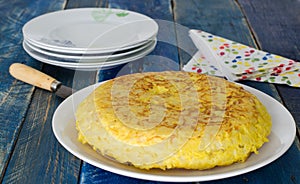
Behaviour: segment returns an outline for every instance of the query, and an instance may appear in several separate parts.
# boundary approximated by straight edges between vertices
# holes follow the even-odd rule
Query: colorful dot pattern
[[[191,30],[189,34],[193,34],[192,39],[199,50],[188,63],[184,66],[183,70],[219,76],[229,76],[235,80],[249,80],[272,83],[285,84],[296,87],[300,87],[300,63],[294,61],[280,56],[259,50],[253,48],[209,33],[198,30]],[[206,53],[213,53],[215,60],[220,63],[216,65],[215,61],[209,61],[206,57]]]
[[[291,67],[295,62],[295,61],[276,55],[270,53],[255,49],[250,47],[227,39],[217,36],[211,34],[203,31],[196,31],[196,35],[203,41],[201,42],[213,50],[215,56],[218,60],[222,66],[232,73],[237,75],[248,74],[255,72],[265,72],[265,70],[271,70],[274,68],[281,67],[281,71],[285,71],[286,69]]]
[[[217,76],[223,77],[223,75],[220,71],[214,64],[210,63],[208,59],[205,57],[203,53],[199,52],[197,52],[193,57],[183,68],[183,70],[187,71],[191,71],[203,74],[205,74]]]

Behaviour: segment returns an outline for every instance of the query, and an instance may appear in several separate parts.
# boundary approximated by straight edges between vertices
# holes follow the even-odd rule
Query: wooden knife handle
[[[53,91],[52,85],[54,84],[52,83],[57,83],[58,81],[50,76],[47,75],[35,69],[20,63],[15,63],[11,65],[9,69],[10,74],[17,79],[29,84],[33,85],[40,88],[45,89],[49,91]]]

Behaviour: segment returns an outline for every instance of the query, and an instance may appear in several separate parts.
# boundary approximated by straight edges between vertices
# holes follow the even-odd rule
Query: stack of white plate
[[[30,56],[42,62],[71,69],[87,70],[104,69],[110,68],[142,58],[151,52],[156,47],[156,38],[158,30],[158,25],[154,20],[144,15],[132,11],[116,9],[96,8],[82,8],[78,9],[64,10],[46,14],[35,18],[26,23],[23,28],[23,47]]]

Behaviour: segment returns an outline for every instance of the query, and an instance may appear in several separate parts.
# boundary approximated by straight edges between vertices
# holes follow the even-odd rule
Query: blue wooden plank
[[[108,70],[100,71],[98,76],[100,81],[107,80],[113,78],[117,76],[123,75],[131,73],[155,71],[175,70],[179,70],[180,68],[178,53],[176,36],[172,12],[171,6],[171,2],[162,0],[163,1],[152,0],[131,2],[119,0],[111,0],[107,5],[108,7],[128,10],[138,12],[146,15],[152,18],[158,22],[159,26],[158,43],[155,49],[147,56],[143,58],[133,62]],[[160,182],[145,181],[126,177],[114,174],[95,167],[85,163],[82,166],[82,173],[80,179],[80,183],[158,183]]]
[[[66,3],[66,9],[78,8],[82,8],[97,7],[105,7],[107,3],[107,0],[83,0],[85,1],[77,0],[68,0]]]
[[[300,37],[299,29],[300,25],[300,21],[299,19],[300,13],[299,11],[300,5],[299,1],[288,0],[283,3],[279,0],[271,1],[252,1],[238,0],[241,7],[246,14],[246,17],[253,30],[257,36],[258,43],[263,50],[296,60],[300,62],[300,54],[299,50],[300,44],[298,41]],[[290,151],[283,156],[287,157],[286,162],[291,164],[291,166],[286,168],[291,168],[291,172],[286,172],[286,176],[292,174],[289,174],[295,172],[295,176],[291,176],[291,180],[295,183],[300,183],[299,170],[292,170],[299,168],[295,162],[299,161],[299,156],[300,148],[299,143],[300,135],[299,137],[300,117],[300,107],[299,103],[300,99],[300,89],[282,85],[276,85],[284,104],[291,113],[296,121],[298,132],[296,140],[297,149],[293,149],[295,155],[291,155]],[[282,173],[285,173],[284,169]]]
[[[229,0],[199,1],[194,1],[174,0],[174,18],[177,23],[187,27],[191,29],[198,29],[209,32],[213,34],[225,37],[229,39],[255,47],[256,45],[249,29],[243,15],[235,1]]]
[[[148,16],[153,19],[157,22],[159,26],[159,30],[157,40],[157,45],[155,49],[147,56],[134,62],[129,63],[118,68],[109,70],[101,71],[99,74],[99,80],[101,81],[105,79],[111,79],[107,76],[113,77],[131,73],[157,71],[174,70],[178,70],[180,66],[178,56],[177,43],[175,38],[175,34],[174,27],[172,20],[173,19],[170,1],[154,1],[156,0],[139,1],[131,2],[133,1],[112,0],[106,5],[110,8],[124,9],[137,12]]]
[[[26,117],[15,146],[14,151],[5,173],[3,183],[51,183],[49,182],[58,183],[75,183],[77,182],[80,169],[80,165],[81,161],[77,159],[63,148],[58,142],[51,131],[51,118],[56,108],[62,101],[62,99],[57,98],[53,95],[48,95],[50,93],[42,90],[36,90]]]
[[[247,22],[245,21],[244,17],[235,1],[218,1],[210,2],[178,1],[174,1],[174,9],[175,13],[174,15],[177,22],[186,27],[201,29],[235,40],[248,45],[256,46],[250,30],[247,26]],[[279,181],[292,182],[297,181],[296,178],[298,170],[290,166],[291,162],[288,162],[292,157],[299,158],[296,145],[294,144],[290,150],[282,157],[273,163],[259,170],[240,176],[222,180],[210,182],[207,183],[213,183],[217,182],[222,183],[236,183],[247,182],[256,183],[259,181],[265,181],[265,177],[276,175],[278,169],[278,165],[291,168],[290,175],[286,175],[284,173],[275,177],[272,181],[276,182]],[[121,178],[124,183],[135,183],[139,181],[142,183],[147,181],[128,179],[127,177],[119,176],[103,170],[94,167],[84,162],[82,169],[81,182],[82,183],[120,182]],[[251,85],[275,97],[280,100],[275,88],[271,85],[260,83],[259,84],[250,82],[246,85]],[[119,8],[123,7],[119,3],[114,3],[112,7]],[[182,55],[181,57],[181,62],[185,62]],[[299,159],[294,162],[299,165]],[[138,10],[139,4],[134,6]],[[143,64],[139,71],[143,71]],[[267,175],[263,174],[266,172],[270,173]],[[108,72],[114,73],[113,70]],[[155,16],[154,12],[151,16]],[[130,8],[130,5],[126,6]],[[178,36],[182,36],[179,33]]]
[[[240,0],[238,1],[246,15],[247,20],[255,33],[258,42],[261,48],[269,52],[277,54],[296,60],[300,61],[300,45],[299,41],[300,35],[300,19],[299,21],[300,13],[300,2],[293,0],[285,0],[284,2],[279,0],[266,0],[262,2],[258,0],[254,0],[250,1],[246,0]]]
[[[131,184],[157,184],[161,182],[149,181],[136,179],[128,177],[115,174],[98,168],[86,163],[85,162],[82,166],[82,172],[81,179],[80,183],[85,184],[96,184],[105,183],[122,184],[126,183]]]
[[[31,98],[31,103],[27,111],[26,118],[22,119],[23,125],[18,133],[18,139],[15,144],[14,151],[11,157],[3,179],[3,183],[77,183],[80,170],[81,161],[64,149],[55,138],[52,132],[51,124],[52,116],[56,108],[63,101],[46,91],[40,89],[36,89],[34,94]],[[95,72],[88,72],[74,71],[54,66],[45,65],[41,68],[42,65],[29,57],[25,54],[24,58],[29,58],[27,64],[33,66],[31,63],[36,64],[38,69],[42,69],[42,71],[52,76],[66,85],[79,89],[90,84],[95,83],[96,76]],[[44,4],[38,1],[28,5],[23,6],[27,8],[30,15],[34,16],[51,11],[63,9],[66,2],[60,1],[44,2]],[[106,2],[102,1],[89,1],[79,2],[79,1],[74,4],[68,3],[67,8],[84,7],[88,7],[92,5],[98,5]],[[29,87],[33,92],[33,87],[21,83],[24,85]],[[41,11],[34,12],[35,8]],[[27,106],[30,104],[22,104]],[[30,11],[31,7],[33,11]]]
[[[76,183],[77,175],[79,171],[78,166],[78,160],[68,154],[57,142],[49,131],[43,134],[43,131],[49,129],[51,123],[49,119],[57,106],[62,101],[51,95],[47,92],[37,89],[35,94],[32,98],[32,104],[28,110],[28,115],[24,121],[24,125],[19,135],[20,139],[16,144],[16,152],[12,157],[11,163],[8,167],[4,183],[16,182],[35,183],[47,183],[51,182],[68,183]],[[294,143],[292,148],[282,157],[275,163],[271,164],[262,170],[256,172],[252,172],[241,177],[236,177],[218,181],[222,183],[237,182],[249,182],[254,183],[258,181],[263,181],[265,177],[272,177],[277,173],[278,165],[282,165],[285,168],[289,168],[292,170],[286,172],[288,175],[283,174],[268,181],[278,182],[282,181],[296,183],[300,180],[296,177],[299,171],[293,168],[289,160],[292,158],[299,158],[296,152],[297,148]],[[113,174],[94,167],[88,164],[84,163],[82,169],[81,182],[84,183],[124,182],[129,183],[157,183],[133,179]],[[113,77],[121,73],[121,74],[157,70],[160,63],[152,63],[153,61],[149,56],[148,61],[136,62],[126,65],[127,69],[123,69],[123,66],[118,68],[105,71],[108,73],[100,73],[99,78],[107,74],[106,79]],[[46,65],[44,65],[44,72],[48,72],[68,85],[72,85],[72,71],[67,70]],[[25,101],[30,101],[33,88],[27,85],[24,89],[22,83],[16,81],[18,87],[14,87],[3,99],[4,105],[15,105],[7,103],[10,97],[10,94],[16,97],[18,90],[25,94],[30,94],[24,97]],[[109,5],[109,6],[141,11],[139,8],[139,3],[133,5],[117,1]],[[178,52],[165,54],[173,48],[162,50],[167,47],[162,44],[158,46],[158,52],[153,55],[160,56],[166,54],[164,56],[176,59]],[[19,118],[24,116],[17,115],[19,108],[24,115],[23,104],[19,104],[20,106],[14,106],[18,109],[14,111],[10,110],[12,118],[15,114]],[[149,7],[149,12],[156,10],[163,4],[158,1],[148,1],[146,2],[158,6],[154,8]],[[17,170],[26,164],[33,166],[34,171],[28,170]],[[29,59],[27,63],[40,69],[40,64]],[[261,89],[266,90],[273,94],[273,89],[267,88],[262,84]],[[71,7],[87,6],[86,3],[70,6]],[[164,65],[158,69],[164,70],[168,68]],[[10,83],[3,80],[6,85],[2,85],[10,87]],[[183,10],[188,11],[175,2],[175,7],[179,5]],[[233,5],[235,1],[230,1],[229,6]],[[299,164],[298,160],[295,160],[294,165]],[[222,6],[218,5],[219,9],[216,13],[220,11]],[[141,3],[146,9],[146,3]],[[248,85],[258,86],[252,83]],[[23,143],[29,139],[29,143]],[[170,12],[170,10],[165,9],[166,12]],[[23,100],[20,96],[18,100]],[[268,175],[263,173],[268,171]],[[171,63],[170,68],[174,67]],[[166,17],[167,20],[172,17]],[[29,159],[21,158],[22,156]],[[170,8],[172,4],[168,4]],[[74,171],[70,171],[73,167]],[[49,149],[53,151],[48,152]],[[205,5],[203,8],[207,8]],[[183,60],[181,55],[181,61]],[[35,109],[39,109],[37,112]],[[54,73],[50,72],[57,71]],[[297,174],[292,174],[294,172]]]
[[[300,31],[299,33],[300,25],[300,19],[299,21],[300,13],[300,1],[288,0],[283,2],[278,0],[274,1],[269,0],[261,2],[257,0],[252,1],[240,0],[239,2],[244,11],[246,12],[248,21],[256,35],[257,35],[257,39],[261,48],[269,52],[277,54],[300,62]],[[300,104],[298,103],[300,100],[300,89],[296,88],[293,88],[281,85],[278,85],[277,87],[283,100],[284,100],[285,104],[292,114],[296,120],[298,128],[300,127]]]
[[[246,20],[239,6],[236,1],[230,0],[200,1],[192,1],[174,0],[174,16],[175,22],[191,29],[197,29],[212,33],[213,34],[253,47],[257,47],[256,43],[251,32],[251,28],[249,28]],[[253,82],[243,82],[244,84],[252,86],[256,86],[256,88],[267,93],[275,98],[280,102],[280,98],[275,88],[272,84],[257,84]],[[183,65],[188,61],[187,56],[183,54],[180,59]],[[194,44],[189,40],[191,53],[193,47],[195,48]],[[180,40],[180,37],[177,39]]]
[[[225,1],[190,1],[174,0],[174,15],[176,22],[177,22],[193,29],[201,29],[208,32],[228,38],[247,45],[260,48],[256,43],[256,39],[260,41],[260,37],[254,38],[258,33],[252,33],[253,27],[248,28],[248,23],[244,17],[254,17],[260,12],[264,13],[266,11],[262,11],[261,6],[266,8],[267,5],[272,6],[274,1],[256,1],[255,3],[252,1],[242,1],[251,4],[252,11],[248,12],[244,15],[236,1],[227,0]],[[256,183],[299,183],[299,170],[300,156],[299,147],[297,146],[298,138],[296,141],[284,156],[269,165],[250,173],[228,179],[211,182],[212,183],[239,183],[243,182]],[[258,89],[272,96],[278,100],[282,101],[274,85],[270,84],[246,81],[242,83]],[[274,12],[270,12],[270,16],[275,14],[274,11],[281,9],[282,2],[278,1],[273,6]],[[283,98],[284,103],[291,103],[292,98],[299,99],[299,95],[294,95],[289,99]],[[260,25],[257,21],[262,18],[257,16],[255,23],[257,23],[257,27],[261,26],[262,22],[267,20],[260,20]],[[267,31],[266,35],[271,32],[275,35],[281,32],[275,33],[278,30],[274,29]],[[256,31],[261,32],[266,32],[265,27],[261,27]],[[299,91],[299,89],[289,88],[291,90],[295,90]],[[256,7],[260,7],[259,10],[255,9]],[[275,39],[273,36],[268,39]],[[284,94],[288,96],[289,92]],[[287,20],[289,16],[285,16]],[[289,45],[292,47],[296,45]],[[294,105],[297,103],[295,100]]]
[[[37,68],[41,68],[41,64],[31,59],[23,50],[21,45],[23,37],[22,36],[22,26],[32,18],[43,13],[56,10],[61,9],[64,2],[63,0],[50,1],[33,1],[27,0],[25,1],[19,0],[6,1],[0,2],[0,26],[0,36],[1,40],[0,45],[0,65],[1,69],[0,88],[0,126],[2,127],[0,131],[0,170],[1,176],[3,176],[10,157],[10,155],[17,139],[25,116],[29,105],[34,88],[31,86],[15,80],[8,74],[8,69],[11,64],[15,62],[22,62]]]
[[[219,180],[212,182],[206,182],[209,183],[223,184],[232,183],[250,183],[248,184],[267,183],[275,183],[282,184],[280,183],[289,184],[293,184],[300,183],[299,176],[300,172],[300,168],[298,167],[300,163],[299,159],[296,159],[291,161],[291,158],[299,158],[299,153],[296,144],[293,144],[291,148],[281,157],[274,162],[273,162],[262,168],[242,175],[237,177],[234,177],[226,179]]]

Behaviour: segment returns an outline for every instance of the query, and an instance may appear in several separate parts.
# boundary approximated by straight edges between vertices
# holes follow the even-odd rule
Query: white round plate
[[[72,60],[70,60],[59,58],[48,56],[35,51],[30,48],[23,41],[23,47],[26,52],[32,57],[35,59],[45,63],[70,69],[75,70],[83,70],[87,71],[91,70],[100,70],[112,68],[141,58],[145,56],[155,49],[156,43],[157,43],[155,39],[153,43],[152,43],[147,47],[135,53],[127,55],[126,57],[120,57],[113,60],[101,61],[99,62],[98,63],[96,59],[95,62],[88,63],[88,62],[84,60],[79,60],[77,64]]]
[[[273,119],[273,124],[270,136],[269,137],[269,142],[264,144],[259,150],[259,154],[252,154],[245,163],[238,163],[231,165],[222,167],[218,167],[204,171],[179,169],[167,170],[166,171],[155,169],[149,171],[138,169],[134,167],[118,163],[100,155],[100,154],[94,151],[90,146],[81,144],[77,139],[77,131],[75,125],[75,118],[74,114],[79,103],[95,89],[100,83],[85,88],[75,93],[63,101],[56,110],[53,116],[52,125],[53,131],[57,139],[67,150],[80,159],[92,165],[117,174],[140,179],[173,182],[191,182],[215,180],[234,176],[246,173],[262,167],[274,161],[287,151],[294,141],[296,130],[294,119],[285,107],[273,98],[253,88],[243,85],[242,86],[247,90],[256,95],[267,108]]]
[[[156,41],[154,40],[150,40],[143,45],[142,45],[138,47],[122,51],[114,53],[108,54],[110,53],[102,54],[98,55],[98,54],[88,54],[81,55],[83,54],[78,54],[60,53],[51,51],[37,47],[33,45],[29,42],[26,40],[24,40],[24,44],[29,48],[37,52],[47,56],[54,57],[58,58],[65,59],[71,62],[76,62],[80,61],[83,62],[83,60],[87,62],[98,62],[102,61],[113,60],[118,58],[127,56],[128,55],[133,54],[141,50],[142,50],[151,45]]]
[[[37,46],[41,48],[59,52],[72,53],[86,53],[89,51],[99,53],[104,53],[117,51],[132,48],[145,43],[148,39],[155,37],[158,31],[158,25],[154,20],[144,15],[134,12],[126,10],[101,8],[81,8],[77,9],[74,9],[58,11],[42,15],[31,20],[25,24],[22,30],[24,38]]]
[[[84,50],[67,50],[60,48],[56,48],[50,47],[36,43],[36,42],[28,38],[24,37],[24,40],[26,40],[26,42],[37,48],[38,48],[62,54],[67,54],[72,55],[70,54],[77,55],[108,55],[117,52],[125,52],[128,50],[132,50],[142,46],[146,44],[152,40],[154,40],[156,39],[156,35],[144,41],[131,46],[115,48],[116,49],[106,50],[96,50],[88,48],[87,48]]]

